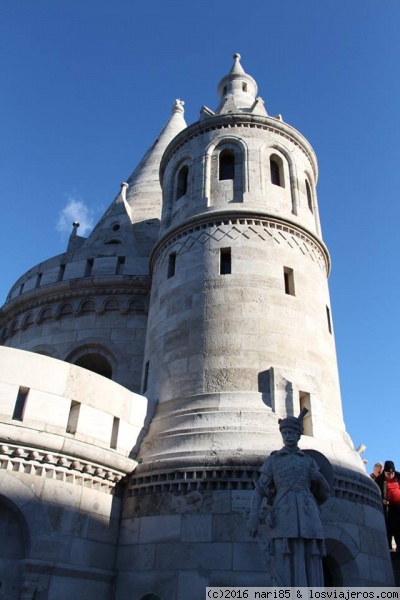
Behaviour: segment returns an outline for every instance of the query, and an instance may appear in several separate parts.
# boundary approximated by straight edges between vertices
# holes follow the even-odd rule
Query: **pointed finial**
[[[125,203],[126,199],[126,191],[129,186],[129,184],[125,182],[123,182],[121,183],[121,187],[120,194],[121,196]]]
[[[245,74],[245,72],[243,68],[240,63],[241,57],[240,53],[235,53],[233,56],[234,59],[234,63],[230,72],[230,74]]]
[[[183,116],[184,112],[184,101],[180,100],[181,99],[176,99],[174,105],[172,109],[172,113],[180,112]]]

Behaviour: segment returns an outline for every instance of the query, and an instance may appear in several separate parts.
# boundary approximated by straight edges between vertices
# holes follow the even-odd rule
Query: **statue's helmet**
[[[285,428],[289,428],[295,430],[301,435],[303,432],[303,418],[307,413],[309,409],[303,408],[303,409],[298,417],[290,416],[285,417],[287,418],[280,419],[278,420],[279,426],[280,431]]]

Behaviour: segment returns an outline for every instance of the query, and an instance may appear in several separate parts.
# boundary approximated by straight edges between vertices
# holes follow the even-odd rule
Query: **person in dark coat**
[[[395,471],[395,466],[393,461],[387,460],[384,464],[383,473],[376,478],[375,482],[379,487],[382,496],[382,500],[385,516],[388,540],[390,550],[392,550],[392,538],[394,538],[396,545],[396,551],[400,553],[400,472]]]

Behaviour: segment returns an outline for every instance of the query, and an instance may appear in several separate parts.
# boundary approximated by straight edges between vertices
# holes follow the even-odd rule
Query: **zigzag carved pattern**
[[[290,226],[268,220],[251,219],[245,218],[243,219],[231,219],[214,221],[189,228],[170,239],[163,249],[171,249],[178,254],[188,250],[195,244],[199,243],[204,245],[211,239],[219,243],[223,240],[233,241],[243,236],[250,240],[257,238],[266,243],[270,238],[278,245],[285,244],[295,251],[299,252],[306,257],[317,263],[320,268],[327,277],[329,266],[325,255],[318,244],[314,241],[312,237]],[[156,260],[155,265],[161,264],[167,259],[167,253],[160,253]]]

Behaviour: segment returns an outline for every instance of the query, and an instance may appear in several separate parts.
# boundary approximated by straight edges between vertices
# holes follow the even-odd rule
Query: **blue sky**
[[[102,214],[168,118],[175,98],[185,99],[186,122],[196,122],[201,106],[217,107],[216,85],[231,67],[233,52],[241,52],[243,68],[255,78],[269,114],[282,113],[284,120],[304,134],[316,150],[320,171],[318,194],[324,239],[332,256],[331,297],[346,426],[355,444],[365,443],[369,469],[376,460],[393,459],[400,469],[400,453],[395,435],[399,406],[397,378],[400,340],[397,273],[399,268],[399,118],[400,3],[395,0],[259,0],[253,3],[212,1],[184,2],[179,0],[138,2],[131,0],[3,0],[0,7],[0,74],[2,89],[0,96],[0,172],[1,260],[0,299],[2,303],[15,279],[37,262],[65,251],[70,223],[76,217],[89,228]]]

